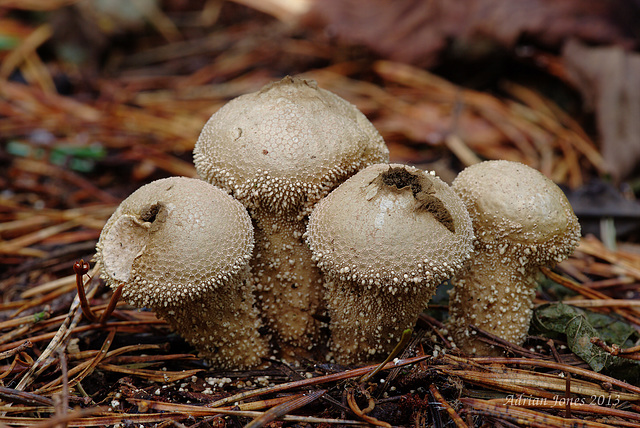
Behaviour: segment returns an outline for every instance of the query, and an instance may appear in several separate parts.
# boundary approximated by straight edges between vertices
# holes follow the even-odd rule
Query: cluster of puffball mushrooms
[[[516,162],[488,161],[466,168],[450,187],[433,173],[404,165],[388,163],[388,150],[380,134],[356,107],[312,81],[288,77],[230,101],[207,121],[195,146],[194,162],[201,179],[173,177],[146,184],[124,200],[102,229],[96,256],[106,283],[114,289],[123,285],[123,297],[134,306],[151,308],[216,367],[240,369],[259,365],[269,357],[324,357],[345,365],[382,359],[398,344],[404,330],[413,327],[440,283],[452,278],[449,331],[458,347],[467,352],[485,354],[494,352],[471,333],[470,324],[521,345],[530,324],[536,276],[541,265],[553,265],[570,255],[579,240],[580,226],[565,196],[554,183],[535,170]]]

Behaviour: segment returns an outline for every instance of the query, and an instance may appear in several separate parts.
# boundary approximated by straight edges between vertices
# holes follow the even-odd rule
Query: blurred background
[[[228,100],[288,75],[302,75],[355,104],[369,117],[388,143],[392,160],[432,169],[449,183],[463,167],[489,158],[520,161],[543,172],[566,190],[587,234],[596,237],[608,251],[639,255],[640,208],[636,200],[640,187],[640,0],[431,0],[343,0],[0,0],[0,289],[6,301],[32,281],[43,282],[68,273],[73,259],[90,259],[102,226],[119,202],[144,183],[170,175],[195,176],[191,152],[204,122]],[[585,264],[576,264],[576,276]]]

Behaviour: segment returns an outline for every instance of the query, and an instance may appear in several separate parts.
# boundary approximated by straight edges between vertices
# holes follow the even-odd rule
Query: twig
[[[385,365],[391,361],[406,347],[410,340],[413,332],[412,328],[407,328],[409,329],[404,330],[402,334],[401,339],[384,361],[374,370],[366,374],[360,378],[359,383],[365,383],[369,381],[369,380],[383,369]]]
[[[294,398],[281,404],[277,405],[265,412],[260,416],[251,421],[249,424],[245,425],[245,428],[259,428],[283,416],[316,400],[326,393],[326,390],[318,390],[309,392],[300,397]]]
[[[32,347],[33,345],[31,341],[26,339],[23,343],[10,350],[3,352],[0,353],[0,360],[11,357],[12,356],[25,350]]]
[[[27,385],[29,385],[37,371],[46,367],[50,362],[49,358],[54,353],[57,348],[67,341],[71,332],[80,320],[82,314],[78,310],[80,303],[77,297],[71,305],[67,317],[60,327],[47,347],[18,383],[16,387],[17,390],[24,390]],[[90,291],[91,296],[97,291],[98,286],[97,282]],[[99,264],[94,265],[94,272],[98,270]]]
[[[85,286],[84,282],[83,277],[89,270],[89,264],[83,260],[81,260],[74,263],[73,267],[76,277],[76,286],[82,312],[87,319],[91,322],[96,322],[98,319],[92,311],[88,302],[85,292]]]
[[[315,385],[357,377],[376,369],[379,365],[373,365],[360,368],[314,378],[291,382],[284,384],[261,388],[256,389],[252,391],[248,391],[224,398],[206,406],[214,408],[223,406],[230,403],[233,403],[264,394],[279,392],[295,388],[305,388],[312,385]],[[383,369],[384,370],[415,364],[428,358],[426,355],[388,363]]]
[[[610,346],[606,344],[603,340],[598,337],[591,337],[591,343],[598,346],[613,356],[617,356],[633,360],[640,360],[640,346],[635,347],[626,349],[621,349],[618,345],[614,344]]]
[[[438,403],[444,407],[447,412],[458,428],[468,428],[468,426],[462,419],[455,410],[444,398],[439,391],[435,385],[431,384],[429,387],[429,389],[434,398]]]
[[[351,409],[358,417],[362,419],[366,422],[373,425],[382,427],[387,428],[391,428],[390,424],[367,415],[365,411],[361,410],[357,404],[354,397],[354,388],[347,390],[347,401]],[[370,396],[370,400],[372,400]]]
[[[571,373],[614,385],[636,394],[640,394],[640,387],[632,385],[623,381],[595,372],[566,364],[562,364],[550,361],[532,359],[520,358],[488,357],[476,357],[474,358],[469,358],[468,361],[481,364],[512,364],[534,366],[543,367]],[[450,355],[446,355],[445,358],[460,362],[464,362],[467,360]]]

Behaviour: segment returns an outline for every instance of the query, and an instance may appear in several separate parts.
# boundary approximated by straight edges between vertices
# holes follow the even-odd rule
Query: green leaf
[[[0,34],[0,50],[5,51],[11,50],[18,46],[20,42],[20,38],[3,34]]]
[[[635,330],[629,325],[609,315],[588,311],[560,303],[543,305],[537,308],[534,313],[532,328],[537,329],[542,333],[552,337],[565,336],[569,347],[573,352],[589,364],[592,369],[598,372],[621,365],[631,365],[631,369],[637,371],[636,376],[640,375],[640,366],[637,361],[632,361],[611,355],[590,341],[594,337],[598,337],[609,344],[616,344],[624,347],[633,345],[632,336],[637,336]]]

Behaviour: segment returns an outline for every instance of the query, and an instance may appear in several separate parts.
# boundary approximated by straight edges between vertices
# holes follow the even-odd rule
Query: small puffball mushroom
[[[306,227],[306,219],[315,203],[351,175],[369,164],[388,161],[388,151],[381,136],[357,108],[331,92],[318,88],[315,82],[286,76],[283,80],[267,85],[257,92],[244,95],[230,101],[211,117],[204,127],[194,149],[194,162],[201,177],[211,183],[224,189],[246,206],[254,222],[256,233],[256,246],[252,269],[258,289],[258,303],[261,315],[285,354],[305,354],[322,341],[320,317],[326,312],[322,299],[322,282],[320,274],[302,237]]]
[[[363,362],[390,352],[400,339],[404,330],[414,325],[420,312],[426,307],[438,284],[454,275],[471,255],[473,238],[471,222],[461,201],[452,189],[435,175],[410,166],[377,164],[364,169],[346,181],[317,204],[309,220],[306,239],[320,268],[327,276],[326,294],[331,320],[331,348],[337,361],[344,364]]]
[[[223,191],[201,180],[181,177],[174,177],[155,181],[140,188],[123,201],[104,226],[97,247],[96,259],[102,266],[102,278],[114,289],[123,284],[123,298],[133,305],[152,309],[216,366],[226,368],[244,368],[257,365],[269,354],[268,342],[259,335],[260,322],[254,302],[248,268],[253,248],[253,226],[245,208]]]
[[[552,266],[569,256],[577,245],[580,235],[580,226],[571,206],[560,188],[538,171],[520,163],[507,161],[487,161],[469,167],[462,171],[454,181],[452,186],[466,205],[472,220],[476,239],[473,258],[467,268],[455,278],[450,300],[450,320],[449,327],[458,347],[469,353],[483,355],[499,355],[498,351],[472,335],[467,327],[471,324],[518,345],[522,344],[529,329],[536,286],[536,278],[540,266]]]

